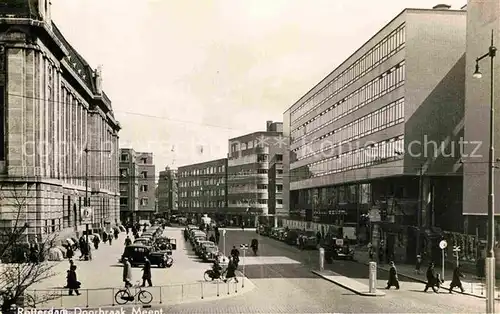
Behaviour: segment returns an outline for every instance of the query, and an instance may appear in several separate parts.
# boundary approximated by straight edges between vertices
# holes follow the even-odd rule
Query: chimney
[[[96,93],[100,95],[102,94],[102,67],[100,64],[95,71],[94,74],[95,79]]]
[[[272,120],[268,120],[267,122],[266,120],[266,131],[268,132],[272,131],[270,130],[272,123],[273,125],[273,121]]]
[[[449,10],[451,7],[451,5],[443,4],[438,4],[433,7],[434,10]]]

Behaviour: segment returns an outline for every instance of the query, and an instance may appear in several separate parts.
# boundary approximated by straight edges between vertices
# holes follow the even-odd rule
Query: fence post
[[[181,284],[181,300],[184,300],[184,284]]]
[[[86,306],[88,309],[89,305],[89,289],[86,289]]]
[[[474,286],[472,281],[471,283],[471,292],[473,295],[474,291]]]
[[[227,286],[227,293],[229,296],[230,292],[230,283],[228,282],[226,282]]]
[[[238,293],[238,283],[236,282],[234,282],[235,289],[235,293]]]
[[[115,295],[114,288],[110,289],[112,290],[112,306],[116,305],[115,304]]]
[[[219,283],[218,279],[216,283],[217,285],[217,297],[219,297]]]
[[[61,300],[60,303],[62,309],[64,306],[63,295],[64,297],[63,292],[63,291],[61,288],[60,293],[60,298]]]
[[[201,299],[204,299],[203,291],[204,293],[203,288],[203,282],[201,282]]]
[[[160,285],[160,302],[158,303],[162,304],[162,288]]]

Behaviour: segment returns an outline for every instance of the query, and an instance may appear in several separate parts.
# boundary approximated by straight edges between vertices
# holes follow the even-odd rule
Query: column
[[[77,101],[73,95],[71,105],[71,141],[72,149],[70,158],[71,162],[71,184],[77,184],[77,180],[76,176],[79,175],[76,171],[77,157],[77,153],[78,147],[76,139],[77,127],[77,112],[78,106]]]
[[[55,176],[55,177],[60,179],[61,173],[61,150],[60,152],[61,142],[60,138],[61,132],[61,110],[60,75],[59,70],[55,67],[53,68],[54,82],[53,86],[54,100],[54,120],[55,124],[54,149]],[[57,200],[59,200],[59,194],[58,196]]]
[[[42,122],[43,124],[42,114],[43,102],[41,101],[42,87],[42,81],[43,83],[42,75],[40,69],[43,58],[41,53],[37,51],[36,54],[35,70],[36,80],[34,84],[36,87],[36,91],[35,98],[36,96],[35,117],[35,141],[34,146],[35,154],[35,158],[36,176],[42,176],[41,150],[43,149],[42,138]]]
[[[51,166],[49,157],[50,153],[49,130],[51,126],[50,115],[50,106],[48,102],[48,88],[47,84],[48,80],[48,72],[47,74],[48,66],[48,61],[45,55],[44,57],[43,62],[43,73],[44,77],[43,90],[43,94],[42,98],[44,99],[44,127],[43,131],[44,135],[43,141],[44,149],[44,160],[45,170],[44,177],[50,177],[51,171]]]
[[[37,73],[33,70],[35,69],[34,65],[36,60],[36,56],[37,52],[33,50],[26,50],[25,91],[27,97],[24,99],[25,107],[25,119],[24,126],[25,124],[23,149],[22,153],[25,164],[25,174],[29,177],[33,177],[35,174],[35,151],[34,147],[35,141],[36,120],[35,109],[36,111],[35,101],[36,77]]]
[[[66,153],[65,164],[66,182],[71,184],[71,153],[73,149],[71,138],[72,134],[71,125],[72,125],[71,118],[71,101],[72,96],[68,90],[66,90],[66,100],[65,104],[66,118],[65,139],[66,143]]]
[[[79,160],[78,171],[80,180],[79,181],[81,186],[85,186],[85,176],[86,168],[85,166],[86,158],[84,150],[85,148],[84,135],[85,131],[83,122],[84,118],[84,107],[83,103],[79,103],[78,110],[78,117],[79,125],[78,140],[79,146],[78,153],[80,157]]]

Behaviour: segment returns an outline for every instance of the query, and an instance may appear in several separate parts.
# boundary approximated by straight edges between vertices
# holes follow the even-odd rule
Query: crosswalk
[[[245,257],[240,257],[240,265],[244,263],[246,265],[267,265],[282,264],[280,265],[289,264],[299,264],[301,263],[297,261],[284,256],[247,256]]]

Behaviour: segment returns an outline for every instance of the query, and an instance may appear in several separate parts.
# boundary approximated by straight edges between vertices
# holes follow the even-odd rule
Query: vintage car
[[[204,248],[203,253],[201,257],[205,262],[213,262],[218,258],[220,253],[219,252],[218,247],[214,246],[208,246]]]
[[[297,244],[300,248],[305,249],[315,249],[319,243],[318,244],[318,239],[316,233],[316,232],[309,230],[310,231],[305,231],[301,232],[301,233],[297,239]]]
[[[155,250],[152,246],[147,246],[138,244],[134,244],[129,246],[125,247],[124,252],[120,260],[123,264],[123,258],[128,258],[132,266],[133,267],[144,264],[146,256],[148,258],[152,265],[155,265],[161,268],[169,267],[172,265],[173,261],[172,257],[165,251],[159,251]]]
[[[195,233],[194,233],[192,237],[190,239],[191,244],[194,246],[196,246],[197,243],[201,241],[205,241],[207,240],[207,236],[205,232],[199,231]]]
[[[300,230],[295,229],[291,229],[287,231],[285,237],[284,242],[290,245],[297,245],[298,241],[298,237],[300,236]]]
[[[277,228],[273,228],[271,232],[271,238],[279,240],[282,235],[285,231],[285,229],[281,227]]]
[[[165,250],[169,248],[171,249],[169,250],[176,250],[176,239],[172,238],[163,237],[159,237],[155,239],[155,245],[161,250]]]
[[[133,244],[143,244],[141,245],[151,246],[153,242],[151,238],[145,237],[139,237],[134,240]]]
[[[325,250],[325,259],[328,263],[332,263],[333,261],[337,259],[354,260],[354,251],[344,239],[340,238],[327,238],[323,245]]]
[[[203,254],[206,247],[216,247],[216,245],[214,242],[208,241],[204,240],[206,241],[199,241],[194,249],[196,254],[201,257]]]

